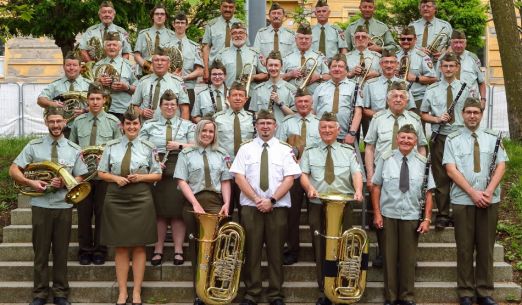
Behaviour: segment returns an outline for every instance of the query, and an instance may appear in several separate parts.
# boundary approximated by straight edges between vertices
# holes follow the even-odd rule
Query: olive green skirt
[[[162,179],[153,186],[153,193],[154,203],[156,210],[156,215],[165,218],[181,218],[182,216],[183,204],[185,199],[181,191],[177,187],[177,183],[173,176],[174,170],[177,162],[178,154],[174,154],[170,153],[166,162],[166,167],[163,172]],[[160,154],[160,161],[163,157],[163,154]]]
[[[118,247],[126,247],[141,246],[155,243],[157,240],[156,215],[150,185],[146,183],[132,183],[120,188],[116,183],[109,183],[103,208],[101,223],[101,244]]]

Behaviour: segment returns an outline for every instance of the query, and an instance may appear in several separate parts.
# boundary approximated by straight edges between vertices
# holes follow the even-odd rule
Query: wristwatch
[[[271,204],[274,205],[275,205],[277,201],[276,200],[275,198],[271,197],[270,198]]]
[[[418,75],[417,75],[415,79],[415,82],[418,83],[420,79]]]
[[[357,132],[352,130],[351,130],[347,132],[349,133],[347,134],[350,134],[352,136],[356,136]]]
[[[179,145],[178,149],[181,150],[183,150],[183,145]]]

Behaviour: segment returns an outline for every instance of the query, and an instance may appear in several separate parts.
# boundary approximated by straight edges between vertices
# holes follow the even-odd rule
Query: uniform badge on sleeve
[[[231,160],[230,155],[229,157],[228,155],[224,157],[224,160],[227,167],[229,170],[231,167]]]
[[[341,39],[344,40],[345,40],[345,36],[343,31],[342,30],[338,30],[338,33]]]
[[[157,161],[155,162],[160,162],[160,159],[157,148],[154,148],[152,151],[154,159],[155,160]]]
[[[433,63],[431,59],[432,58],[426,57],[425,60],[429,68],[432,69],[433,67]]]

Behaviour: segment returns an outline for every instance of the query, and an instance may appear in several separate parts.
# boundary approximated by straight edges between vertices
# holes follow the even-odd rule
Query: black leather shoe
[[[71,303],[66,299],[68,298],[62,297],[56,297],[53,299],[53,303],[57,305],[71,305]]]
[[[330,305],[332,304],[330,300],[328,298],[324,297],[319,297],[316,302],[316,305]]]
[[[257,303],[256,302],[249,299],[244,299],[238,304],[241,305],[257,305]]]
[[[472,305],[473,303],[472,298],[470,297],[460,297],[459,302],[460,305]]]
[[[382,268],[383,266],[383,258],[382,254],[378,254],[380,255],[377,255],[375,259],[372,262],[372,267],[378,268]]]
[[[273,300],[268,304],[273,305],[285,305],[285,301],[284,303],[283,299],[277,299]]]
[[[94,265],[104,265],[105,263],[106,258],[105,255],[101,254],[94,254],[92,257],[92,261]]]
[[[292,265],[298,261],[297,257],[294,255],[287,253],[285,253],[283,259],[283,265]]]
[[[78,260],[80,265],[90,265],[92,262],[92,258],[91,254],[85,253],[79,255]]]
[[[477,299],[477,303],[480,305],[497,305],[497,303],[492,299],[494,298],[488,297],[478,297]]]
[[[34,298],[30,304],[28,305],[45,305],[47,302],[47,300],[42,298]]]
[[[413,301],[399,301],[395,303],[398,303],[396,304],[405,305],[415,305],[417,304]]]
[[[383,304],[384,305],[393,305],[396,303],[394,302],[390,302],[392,301],[385,300]]]
[[[435,228],[436,230],[441,231],[439,230],[444,230],[445,228],[450,226],[450,220],[444,217],[440,217],[436,219]]]
[[[194,305],[205,305],[205,304],[201,299],[197,298],[195,298],[193,304]]]

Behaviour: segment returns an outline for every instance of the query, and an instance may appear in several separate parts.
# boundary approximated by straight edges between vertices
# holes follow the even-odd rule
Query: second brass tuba
[[[33,180],[41,180],[50,184],[51,180],[56,177],[60,177],[63,181],[68,191],[65,198],[65,201],[72,204],[78,204],[88,196],[91,190],[91,184],[84,182],[78,183],[74,177],[62,166],[52,161],[43,161],[41,162],[31,163],[27,165],[24,171],[24,176]],[[33,197],[43,196],[46,193],[56,191],[54,188],[50,187],[44,192],[37,192],[28,186],[24,186],[14,183],[19,192],[25,195]]]
[[[232,222],[228,222],[219,227],[219,223],[223,216],[214,214],[194,214],[199,222],[199,236],[196,240],[198,243],[196,285],[196,294],[205,304],[214,305],[219,305],[230,304],[236,296],[238,291],[241,269],[243,262],[243,252],[245,240],[245,235],[244,230],[238,223]]]
[[[354,200],[350,196],[339,194],[321,194],[319,197],[324,206],[325,214],[325,236],[316,231],[314,234],[323,236],[326,240],[325,259],[323,270],[324,274],[324,291],[325,295],[332,303],[341,304],[350,304],[358,302],[361,298],[364,292],[366,285],[366,278],[368,266],[368,252],[369,244],[367,235],[365,231],[358,227],[354,227],[342,232],[344,208],[347,203]]]

